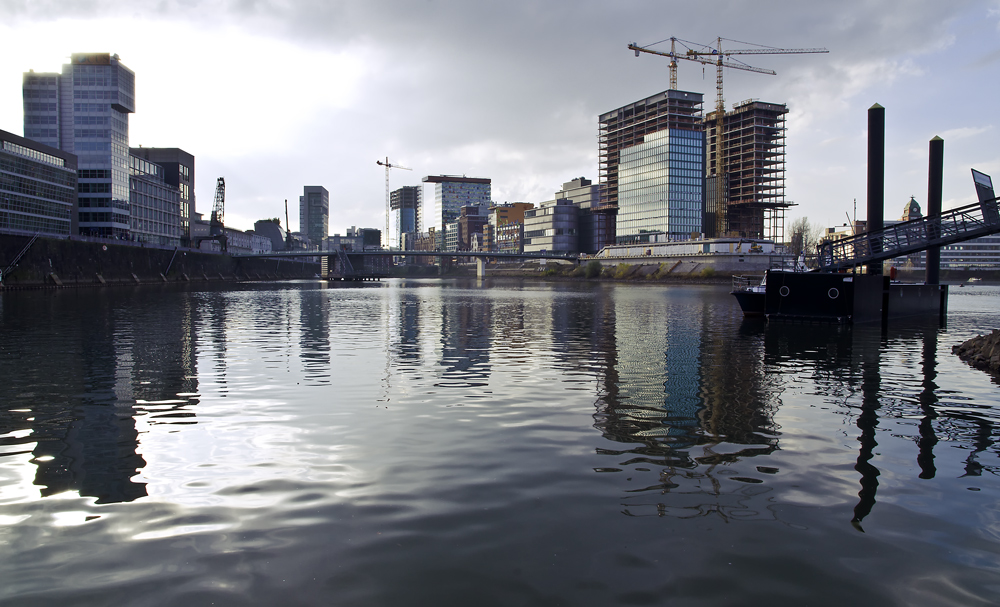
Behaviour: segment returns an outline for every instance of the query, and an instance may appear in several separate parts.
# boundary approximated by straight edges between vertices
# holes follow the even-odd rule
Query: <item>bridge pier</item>
[[[476,262],[477,278],[481,279],[485,277],[486,262],[485,258],[481,257],[476,257]]]

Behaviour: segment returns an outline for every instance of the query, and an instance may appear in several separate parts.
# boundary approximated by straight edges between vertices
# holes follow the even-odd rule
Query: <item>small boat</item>
[[[731,293],[737,300],[745,316],[765,316],[765,298],[767,274],[762,277],[758,276],[733,276],[732,289]]]

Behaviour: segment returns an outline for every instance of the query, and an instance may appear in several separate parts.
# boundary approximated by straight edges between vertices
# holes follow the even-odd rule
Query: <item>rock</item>
[[[990,334],[978,336],[953,347],[952,351],[965,361],[977,368],[1000,375],[1000,329],[994,329]]]

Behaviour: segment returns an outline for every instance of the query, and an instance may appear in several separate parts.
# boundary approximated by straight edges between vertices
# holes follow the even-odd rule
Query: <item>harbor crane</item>
[[[413,170],[396,164],[390,164],[388,157],[386,157],[385,162],[377,161],[377,164],[385,167],[385,240],[387,247],[390,243],[390,237],[389,233],[390,221],[390,198],[389,177],[390,169],[395,168],[405,170]],[[397,243],[397,246],[402,246],[402,243]]]
[[[210,221],[210,229],[209,234],[211,239],[217,240],[220,244],[222,251],[227,251],[227,239],[224,229],[225,182],[224,177],[219,177],[217,181],[217,186],[215,196],[214,205]]]
[[[715,214],[716,218],[716,234],[722,236],[726,229],[726,198],[725,193],[726,157],[724,153],[724,127],[725,105],[723,90],[723,67],[771,75],[776,75],[776,71],[749,65],[732,56],[737,55],[791,54],[828,53],[826,48],[781,48],[759,45],[718,37],[716,42],[717,48],[672,37],[670,37],[671,49],[668,53],[631,43],[628,48],[634,51],[636,58],[642,52],[668,57],[670,61],[670,89],[677,90],[677,58],[708,65],[715,65],[717,69],[717,97],[715,113],[717,140],[717,174],[719,181],[716,188]],[[753,46],[754,48],[723,50],[722,41]],[[676,43],[680,43],[685,49],[682,54],[677,54]],[[649,46],[664,42],[664,40]]]

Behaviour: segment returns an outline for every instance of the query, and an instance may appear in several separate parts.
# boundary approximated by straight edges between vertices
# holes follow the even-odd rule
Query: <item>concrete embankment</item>
[[[91,242],[67,239],[39,238],[26,249],[31,237],[0,234],[0,271],[4,271],[1,284],[4,289],[52,287],[88,286],[197,281],[222,281],[312,278],[319,272],[319,265],[296,260],[248,259],[184,249],[164,249],[109,242]],[[8,273],[7,268],[23,250],[25,254]]]
[[[977,368],[994,373],[1000,373],[1000,330],[995,329],[989,334],[976,337],[953,347],[952,351],[965,361]]]

